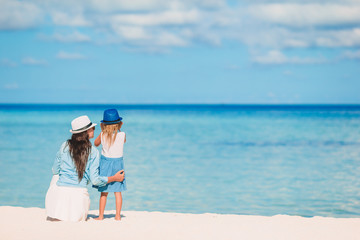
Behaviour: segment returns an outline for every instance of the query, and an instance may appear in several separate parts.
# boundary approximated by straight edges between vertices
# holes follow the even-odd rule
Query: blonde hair
[[[119,123],[113,124],[107,124],[101,123],[101,129],[103,133],[103,137],[105,138],[109,145],[109,147],[113,144],[116,138],[117,134],[117,133],[120,129],[123,123],[120,121]]]

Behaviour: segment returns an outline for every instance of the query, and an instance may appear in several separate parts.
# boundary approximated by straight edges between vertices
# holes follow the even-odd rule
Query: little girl
[[[101,127],[102,131],[99,135],[94,142],[95,147],[102,144],[102,151],[99,166],[99,176],[111,176],[115,173],[119,171],[124,169],[123,154],[123,146],[126,141],[126,137],[125,133],[120,131],[123,122],[116,109],[108,109],[104,111],[103,119],[101,122]],[[122,204],[122,197],[121,192],[127,190],[126,183],[126,179],[122,182],[113,182],[106,185],[102,187],[98,187],[98,191],[101,192],[99,207],[99,216],[96,220],[104,220],[104,212],[107,200],[107,196],[109,192],[114,192],[116,200],[116,211],[115,220],[121,220],[121,215],[120,215]]]

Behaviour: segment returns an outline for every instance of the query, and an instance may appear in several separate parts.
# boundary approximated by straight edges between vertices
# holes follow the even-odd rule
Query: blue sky
[[[75,1],[61,0],[45,1],[37,0],[21,1],[0,0],[0,103],[121,103],[125,104],[148,103],[237,103],[241,104],[344,103],[360,104],[360,0],[320,0],[316,1],[298,0],[279,1],[263,0],[226,1],[220,0],[146,0],[81,0]]]

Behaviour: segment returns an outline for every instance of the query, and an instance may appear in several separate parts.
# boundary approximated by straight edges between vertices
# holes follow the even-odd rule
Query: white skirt
[[[57,186],[56,183],[58,181],[59,175],[54,175],[51,181],[50,186],[47,192],[45,202],[45,206],[48,217],[64,221],[74,221],[74,222],[86,220],[90,206],[90,200],[87,188],[82,188],[61,186]]]

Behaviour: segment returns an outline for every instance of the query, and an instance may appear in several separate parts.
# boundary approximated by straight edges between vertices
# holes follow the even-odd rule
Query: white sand
[[[307,218],[292,216],[279,215],[271,217],[235,215],[203,214],[190,214],[151,212],[122,211],[122,222],[114,221],[114,211],[107,211],[106,219],[102,221],[91,220],[76,223],[68,222],[52,222],[46,221],[46,214],[44,209],[36,208],[26,208],[2,206],[0,210],[0,239],[8,240],[15,239],[48,239],[64,239],[120,239],[142,240],[153,239],[182,239],[186,240],[197,239],[215,239],[219,240],[237,239],[285,240],[294,240],[298,239],[305,240],[329,240],[333,239],[344,240],[360,240],[360,218],[327,218],[321,217]],[[94,217],[98,211],[91,211],[90,216]]]

